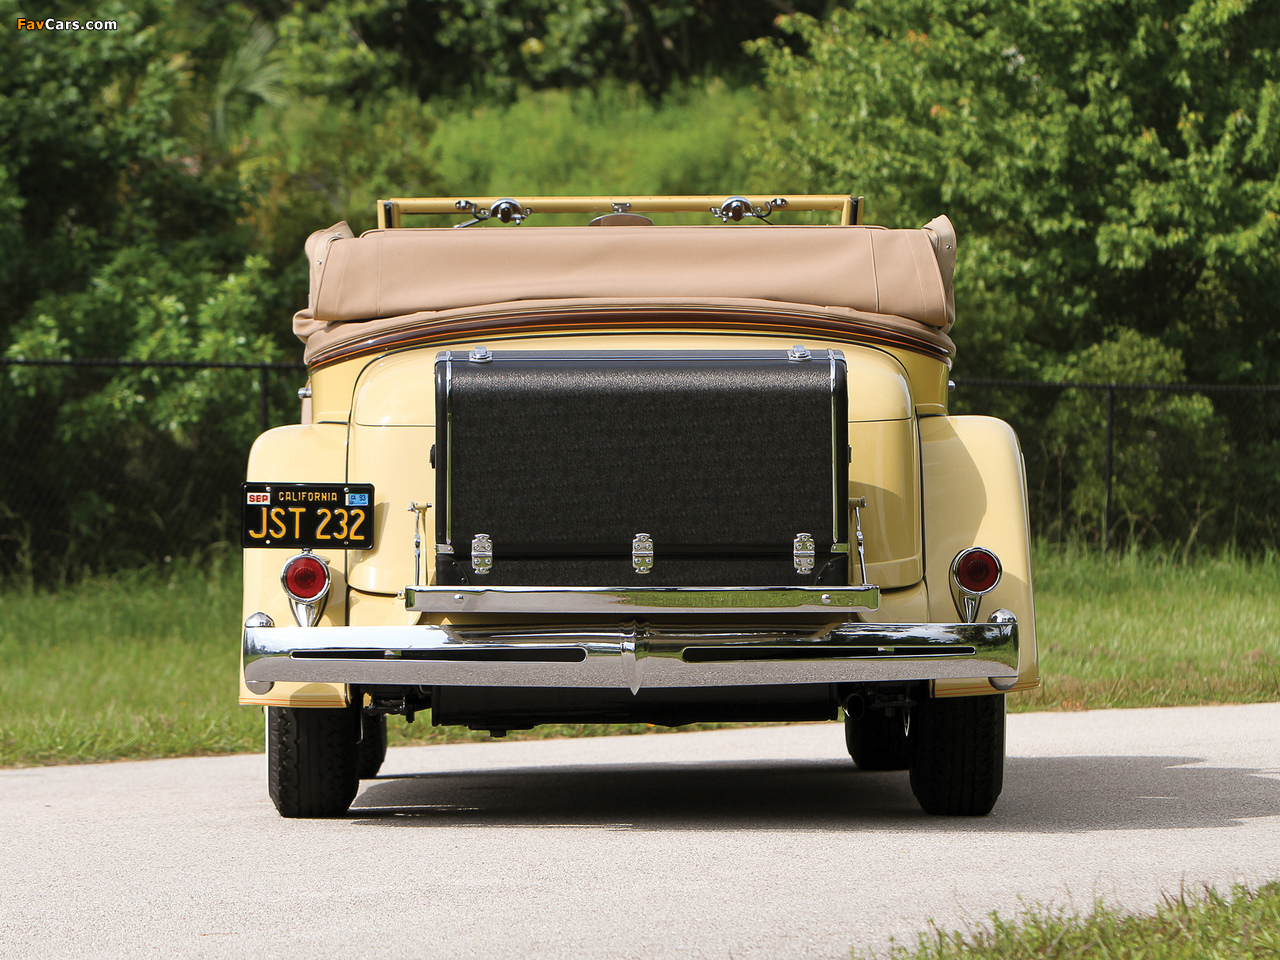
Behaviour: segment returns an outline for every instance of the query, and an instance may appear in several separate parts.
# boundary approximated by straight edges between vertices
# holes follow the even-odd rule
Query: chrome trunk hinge
[[[633,539],[632,544],[632,556],[633,568],[636,573],[643,575],[648,574],[652,571],[654,563],[654,545],[648,533],[637,533]]]
[[[811,534],[805,533],[798,533],[793,541],[793,560],[795,571],[800,574],[811,574],[815,567],[815,543]]]
[[[473,571],[478,575],[488,575],[493,567],[493,545],[489,535],[481,533],[474,536],[471,545],[471,556]]]

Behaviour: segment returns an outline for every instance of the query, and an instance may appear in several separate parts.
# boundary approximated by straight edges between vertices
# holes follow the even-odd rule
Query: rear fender
[[[346,478],[347,425],[343,424],[286,425],[267,431],[255,441],[249,457],[247,480],[268,482],[343,482]],[[283,563],[293,554],[287,550],[260,548],[244,550],[242,621],[255,612],[267,613],[278,625],[295,625],[280,579]],[[344,684],[279,682],[266,695],[253,694],[246,686],[241,671],[239,703],[247,705],[304,707],[341,707],[347,704],[347,688]],[[346,624],[346,603],[345,556],[342,550],[316,552],[330,564],[333,579],[329,602],[319,625],[338,626]]]
[[[930,621],[956,621],[958,614],[950,589],[950,567],[956,555],[965,548],[979,546],[991,550],[999,559],[1004,573],[997,587],[982,599],[978,618],[985,620],[998,608],[1010,609],[1018,619],[1020,644],[1019,677],[1014,690],[1036,688],[1039,683],[1025,469],[1018,441],[1009,425],[998,419],[974,416],[933,416],[920,418],[925,565]],[[943,697],[996,693],[986,678],[935,680],[935,695]]]

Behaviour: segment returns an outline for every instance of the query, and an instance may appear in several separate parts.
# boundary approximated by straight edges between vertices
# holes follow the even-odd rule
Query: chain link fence
[[[86,574],[162,563],[171,558],[196,555],[219,544],[238,543],[239,490],[252,441],[266,428],[299,420],[298,388],[305,382],[305,367],[298,363],[100,360],[45,360],[0,358],[0,455],[6,467],[0,472],[0,577],[39,585],[73,580]]]
[[[1008,421],[1019,435],[1027,467],[1032,533],[1040,541],[1085,543],[1105,549],[1146,545],[1180,549],[1233,547],[1249,552],[1274,550],[1280,538],[1280,386],[1155,383],[1041,382],[1037,381],[957,378],[950,406],[953,413],[991,415]]]
[[[305,382],[305,367],[292,363],[225,363],[194,361],[40,360],[0,358],[0,457],[0,576],[42,585],[74,579],[86,573],[163,563],[167,558],[191,555],[238,540],[238,492],[250,446],[260,431],[298,419],[297,389]],[[957,378],[952,412],[995,416],[1010,422],[1019,434],[1027,465],[1033,535],[1044,541],[1073,541],[1116,550],[1139,544],[1179,548],[1234,546],[1250,552],[1276,548],[1280,524],[1280,386],[1043,382]]]

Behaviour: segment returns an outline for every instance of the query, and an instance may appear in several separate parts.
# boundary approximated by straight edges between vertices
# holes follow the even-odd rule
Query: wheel
[[[862,717],[856,719],[846,713],[845,720],[845,736],[848,752],[859,769],[870,771],[905,770],[910,765],[907,716],[902,708],[896,708],[892,714],[885,711],[866,711]]]
[[[299,709],[268,707],[267,725],[269,794],[281,816],[307,818],[340,816],[347,811],[357,792],[359,783],[358,769],[360,705],[355,704],[341,709]]]
[[[910,781],[913,794],[927,814],[981,816],[990,812],[1002,789],[1005,752],[1005,698],[1002,694],[968,697],[944,698],[922,698],[912,711]]]
[[[376,715],[364,714],[361,719],[361,737],[359,745],[357,766],[359,779],[370,779],[377,776],[387,752],[387,720],[385,715]]]

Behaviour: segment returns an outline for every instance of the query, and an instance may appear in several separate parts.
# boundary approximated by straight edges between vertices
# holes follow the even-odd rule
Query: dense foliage
[[[775,139],[768,158],[801,188],[848,181],[903,225],[921,223],[946,210],[964,238],[956,275],[968,323],[981,329],[985,365],[995,353],[1003,369],[1037,376],[1071,352],[1132,329],[1182,351],[1192,379],[1210,382],[1276,382],[1280,377],[1280,335],[1268,315],[1280,292],[1280,12],[1272,3],[1216,0],[1045,0],[1032,4],[968,0],[914,0],[890,5],[860,0],[823,21],[797,16],[786,24],[806,41],[807,56],[776,43],[762,45],[774,87],[790,95],[788,130]]]
[[[310,230],[346,218],[358,230],[372,226],[374,196],[430,193],[852,191],[869,196],[873,220],[912,227],[945,210],[960,228],[958,375],[1275,384],[1280,376],[1280,337],[1268,311],[1280,293],[1277,239],[1280,198],[1280,11],[1250,0],[911,0],[903,4],[697,0],[362,0],[216,3],[210,0],[107,1],[87,12],[119,29],[89,32],[8,31],[0,50],[0,343],[7,358],[120,358],[144,362],[296,360],[287,319],[306,291],[300,243]],[[94,371],[14,365],[0,379],[0,567],[69,573],[181,554],[226,534],[225,502],[259,422],[256,371],[206,371],[196,376],[159,366]],[[1115,532],[1185,541],[1190,536],[1273,544],[1280,405],[1260,420],[1190,395],[1144,398],[1120,427]],[[1037,493],[1058,517],[1048,535],[1098,535],[1099,395],[1068,392],[1046,401],[1004,394],[993,408],[1023,428],[1034,469],[1057,479]],[[287,420],[294,375],[271,375],[271,416]],[[30,12],[0,0],[9,23]],[[1172,461],[1195,465],[1166,484]],[[1225,519],[1247,500],[1247,523]]]
[[[328,96],[337,91],[364,97],[398,86],[424,98],[448,93],[509,100],[522,88],[575,87],[609,78],[638,85],[654,95],[699,77],[717,76],[736,81],[754,79],[759,65],[743,55],[741,43],[769,33],[779,13],[824,14],[830,0],[620,0],[612,3],[555,0],[310,0],[294,4],[278,23],[297,82],[306,89]]]
[[[1250,0],[1043,0],[1032,4],[984,0],[913,0],[892,4],[855,0],[823,21],[799,15],[784,23],[803,43],[803,53],[776,41],[759,43],[782,119],[763,155],[793,190],[845,183],[873,199],[873,215],[907,227],[946,211],[959,229],[956,298],[962,312],[956,375],[1107,382],[1277,383],[1280,379],[1280,332],[1271,319],[1280,285],[1280,7]],[[1124,395],[1114,511],[1119,531],[1184,539],[1198,534],[1274,543],[1280,430],[1275,402],[1233,405],[1227,426],[1203,397]],[[1045,494],[1067,530],[1097,534],[1101,518],[1103,395],[1068,390],[1049,416],[1024,394],[993,410],[1021,423],[1045,478],[1057,473],[1062,492]],[[1227,459],[1240,465],[1225,484]]]

